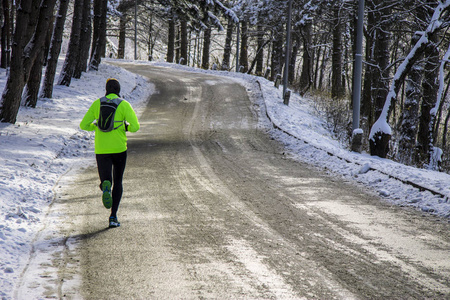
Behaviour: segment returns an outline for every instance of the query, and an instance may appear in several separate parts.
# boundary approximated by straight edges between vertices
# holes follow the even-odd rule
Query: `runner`
[[[117,79],[111,78],[106,81],[106,92],[105,96],[94,101],[82,120],[80,124],[80,129],[88,131],[95,131],[95,151],[98,170],[100,181],[100,188],[103,192],[102,199],[104,205],[107,209],[111,209],[111,213],[109,219],[109,228],[121,226],[117,218],[117,214],[123,191],[122,181],[127,159],[127,142],[126,131],[137,132],[140,127],[137,117],[130,103],[125,100],[120,98],[120,84]]]

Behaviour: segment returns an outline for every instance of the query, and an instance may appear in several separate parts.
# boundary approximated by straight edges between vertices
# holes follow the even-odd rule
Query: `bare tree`
[[[91,52],[89,68],[97,71],[101,61],[101,57],[104,57],[105,52],[106,48],[106,28],[107,12],[107,8],[108,0],[94,0],[94,13],[93,32]]]
[[[16,25],[14,35],[14,41],[12,48],[11,66],[5,89],[2,96],[0,111],[0,121],[3,122],[15,123],[19,109],[23,90],[35,61],[41,52],[45,42],[50,22],[51,21],[56,0],[43,0],[40,5],[35,6],[37,8],[38,20],[34,27],[30,25],[30,15],[33,11],[33,1],[29,0],[23,0],[20,4],[17,13]]]
[[[9,67],[10,63],[11,55],[11,38],[12,26],[11,17],[12,5],[11,0],[2,0],[3,16],[3,23],[1,29],[1,58],[0,67],[5,68]]]
[[[84,0],[75,0],[74,5],[74,11],[73,15],[72,26],[68,48],[64,64],[62,68],[58,82],[58,85],[70,86],[71,80],[73,77],[75,69],[77,63],[80,58],[80,49],[79,47],[81,30],[83,6]]]
[[[396,97],[406,76],[425,50],[433,37],[446,23],[441,19],[447,17],[446,14],[450,7],[450,1],[440,2],[435,9],[432,17],[429,22],[428,26],[410,52],[399,67],[395,75],[381,113],[379,118],[372,127],[369,138],[371,150],[371,153],[382,157],[386,157],[388,150],[388,145],[392,134],[392,130],[388,123],[389,115],[395,103]]]
[[[167,50],[167,54],[166,61],[171,63],[174,62],[175,34],[175,19],[174,21],[175,16],[173,14],[169,17],[168,24],[168,39],[167,43],[168,45]]]
[[[211,36],[211,29],[212,28],[208,27],[204,29],[204,33],[202,59],[202,68],[204,69],[208,69],[210,64],[209,59],[210,54]]]
[[[234,23],[231,17],[228,17],[228,21],[226,37],[225,42],[224,51],[221,69],[223,70],[227,70],[231,68],[230,62],[231,52],[231,48],[232,38],[234,27]]]
[[[332,46],[332,87],[331,94],[332,98],[342,98],[344,95],[344,86],[342,80],[342,37],[343,29],[342,31],[341,9],[342,1],[336,1],[333,8],[333,16],[332,31],[333,35]]]
[[[45,47],[43,47],[35,60],[30,72],[30,75],[26,84],[26,88],[23,97],[25,101],[25,105],[34,108],[37,104],[39,91],[41,83],[42,73],[42,69],[45,63],[45,59],[47,56],[50,43],[53,26],[53,17],[49,26],[49,30],[47,31],[47,35],[45,39]]]
[[[53,85],[55,77],[58,60],[61,49],[62,42],[63,38],[62,37],[68,8],[69,4],[69,0],[59,0],[59,6],[54,27],[52,37],[51,43],[47,60],[47,68],[46,66],[44,81],[40,97],[47,98],[51,98],[53,91]]]
[[[91,37],[92,28],[91,7],[91,0],[84,0],[83,2],[82,17],[80,27],[80,38],[78,48],[79,46],[79,58],[75,65],[73,76],[75,78],[80,78],[82,73],[87,71],[87,63],[89,58],[89,54]]]

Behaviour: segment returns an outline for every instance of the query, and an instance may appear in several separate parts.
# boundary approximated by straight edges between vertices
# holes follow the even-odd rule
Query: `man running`
[[[127,159],[127,142],[126,131],[137,132],[140,127],[137,117],[130,103],[120,98],[120,85],[117,79],[111,78],[106,81],[106,92],[105,96],[94,101],[85,115],[80,124],[80,129],[88,131],[95,131],[95,151],[98,170],[100,181],[100,188],[103,192],[102,199],[104,205],[107,209],[111,209],[111,213],[109,219],[109,228],[120,227],[117,217],[117,213],[123,191],[122,181]]]

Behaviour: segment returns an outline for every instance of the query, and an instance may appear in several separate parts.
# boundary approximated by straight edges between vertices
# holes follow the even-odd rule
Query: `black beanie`
[[[117,79],[112,78],[108,78],[106,82],[106,95],[113,93],[119,96],[120,92],[120,85]]]

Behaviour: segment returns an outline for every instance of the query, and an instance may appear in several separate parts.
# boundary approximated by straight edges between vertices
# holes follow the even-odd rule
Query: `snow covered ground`
[[[115,77],[121,82],[122,96],[130,102],[138,113],[145,107],[145,101],[155,89],[146,80],[122,69],[103,63],[98,71],[85,73],[80,80],[73,80],[70,87],[56,86],[53,99],[40,99],[36,109],[21,107],[16,125],[0,123],[0,298],[9,299],[17,297],[17,287],[25,270],[30,274],[38,274],[39,263],[31,262],[30,256],[37,247],[46,248],[60,247],[57,221],[62,218],[49,218],[49,213],[55,214],[52,207],[60,185],[70,182],[70,177],[82,166],[95,163],[93,151],[93,135],[78,128],[79,122],[93,100],[103,95],[105,82],[108,77]],[[231,77],[238,81],[257,97],[262,110],[261,124],[270,134],[284,143],[290,155],[297,159],[310,163],[330,173],[365,185],[395,205],[412,206],[427,213],[432,213],[444,218],[450,219],[450,186],[450,176],[442,173],[408,167],[388,160],[351,152],[332,137],[321,114],[314,109],[311,100],[293,94],[289,107],[282,103],[281,90],[274,87],[273,83],[261,78],[230,72],[205,71],[167,63],[152,63],[162,66]],[[422,192],[401,182],[414,182],[447,196],[436,196],[428,191]],[[0,91],[5,86],[7,76],[4,70],[0,70]],[[53,240],[43,240],[49,234],[54,236]],[[56,210],[56,214],[63,216],[65,212]],[[274,129],[274,125],[282,130]]]

